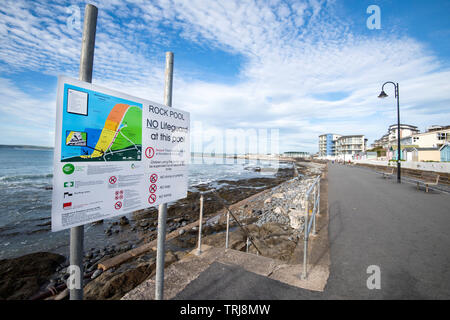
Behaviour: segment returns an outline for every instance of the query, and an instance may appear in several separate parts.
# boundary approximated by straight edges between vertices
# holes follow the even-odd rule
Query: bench
[[[433,186],[438,185],[440,175],[439,174],[429,173],[421,173],[420,178],[422,180],[416,180],[417,186],[417,190],[419,190],[419,188],[420,184],[424,184],[426,192],[428,193],[429,187],[429,186]]]
[[[377,173],[384,175],[383,176],[383,178],[386,178],[392,176],[394,173],[394,167],[393,169],[392,167],[390,171],[383,171]]]

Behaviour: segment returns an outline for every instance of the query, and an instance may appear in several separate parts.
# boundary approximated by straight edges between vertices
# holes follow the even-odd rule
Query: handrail
[[[218,194],[216,190],[213,189],[201,192],[201,200],[202,200],[204,194],[210,193],[214,194],[223,204],[228,213],[230,214],[237,223],[238,225],[242,230],[253,245],[259,254],[263,255],[262,254],[258,247],[256,245],[253,240],[253,237],[247,229],[243,226],[232,212],[229,207],[225,200]],[[199,229],[199,244],[197,252],[199,255],[201,252],[201,226]],[[201,201],[201,215],[203,212],[203,201]],[[227,220],[227,233],[228,233],[228,229],[229,223]],[[228,249],[228,240],[227,241],[227,246],[226,246]],[[227,234],[227,238],[228,238],[228,234]]]
[[[216,190],[212,190],[212,193],[214,193],[218,199],[222,202],[228,212],[233,218],[237,223],[238,225],[246,235],[257,251],[258,253],[262,255],[261,251],[260,251],[256,245],[253,240],[253,238],[245,228],[244,228],[236,217],[229,208],[228,204],[226,203],[224,199],[220,197]]]
[[[312,227],[314,236],[316,233],[316,215],[320,213],[320,185],[321,175],[318,175],[313,181],[311,185],[308,189],[305,194],[306,205],[305,206],[305,218],[303,230],[304,232],[304,251],[303,268],[302,279],[307,279],[307,254],[308,240]],[[248,230],[244,227],[233,213],[225,199],[222,198],[215,189],[205,191],[201,192],[201,206],[200,210],[202,216],[203,208],[203,194],[211,193],[222,202],[228,214],[227,219],[226,249],[228,246],[229,220],[229,216],[230,214],[247,237],[246,246],[247,253],[249,245],[248,240],[254,246],[258,254],[263,255],[253,240],[254,239]],[[309,214],[309,199],[312,192],[314,197],[313,202],[313,206],[311,214],[311,218],[308,222]],[[199,231],[199,246],[197,252],[199,255],[201,252],[201,225]],[[291,182],[299,179],[298,176],[286,181]],[[273,190],[278,188],[276,186]]]
[[[313,228],[313,235],[317,234],[316,233],[316,216],[320,211],[320,183],[321,175],[318,175],[313,182],[305,194],[305,210],[304,233],[304,248],[303,269],[302,278],[304,281],[307,277],[307,265],[308,241],[311,228]],[[311,215],[311,218],[308,222],[309,214],[309,200],[311,193],[314,189],[313,196],[314,196],[313,203],[313,207]]]

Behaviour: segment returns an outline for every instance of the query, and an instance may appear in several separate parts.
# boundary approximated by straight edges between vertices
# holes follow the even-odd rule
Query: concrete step
[[[308,278],[305,280],[301,280],[302,264],[287,264],[282,261],[235,250],[207,246],[203,246],[201,255],[196,255],[197,248],[191,252],[182,259],[176,262],[165,269],[164,282],[164,299],[172,299],[187,286],[190,282],[194,280],[214,262],[218,262],[227,265],[239,266],[250,272],[297,287],[317,291],[323,291],[327,281],[329,273],[328,267],[320,265],[308,266]],[[152,300],[155,296],[155,278],[147,280],[124,296],[122,300]]]

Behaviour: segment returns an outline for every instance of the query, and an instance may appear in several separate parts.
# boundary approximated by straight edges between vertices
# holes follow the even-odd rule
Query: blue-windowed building
[[[340,135],[331,133],[327,133],[319,136],[319,157],[335,156],[336,154],[336,141],[342,136]]]

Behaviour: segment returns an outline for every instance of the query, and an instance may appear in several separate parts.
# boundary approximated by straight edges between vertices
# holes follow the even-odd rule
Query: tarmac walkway
[[[311,269],[306,280],[302,280],[300,276],[303,265],[287,264],[281,261],[235,250],[203,246],[201,255],[196,255],[196,249],[181,260],[169,266],[165,271],[164,299],[179,299],[178,294],[200,276],[212,274],[216,277],[221,275],[221,279],[208,280],[209,285],[205,288],[192,289],[200,295],[198,299],[207,299],[214,296],[219,292],[229,290],[233,285],[246,283],[248,279],[247,274],[252,274],[265,280],[263,282],[283,284],[288,287],[305,288],[311,290],[320,291],[324,289],[328,275],[328,266],[317,266]],[[149,279],[123,297],[122,300],[145,300],[154,299],[155,287],[155,279]],[[239,296],[241,292],[237,288],[235,299],[246,299]],[[257,280],[254,285],[261,284]],[[201,284],[207,284],[203,280]]]
[[[301,265],[287,266],[274,260],[231,250],[208,248],[200,258],[193,255],[174,264],[166,269],[165,299],[355,299],[450,299],[450,195],[436,191],[426,193],[409,183],[397,184],[396,179],[384,179],[373,171],[356,167],[330,164],[328,170],[329,245],[331,260],[328,281],[308,288],[300,279]],[[126,295],[123,299],[152,299],[154,292],[154,282],[148,280]],[[371,275],[370,266],[377,266],[380,271],[380,289],[369,289],[366,282]],[[318,267],[315,274],[311,272],[311,282],[316,276],[326,278],[327,268]],[[185,260],[183,268],[176,266]]]

